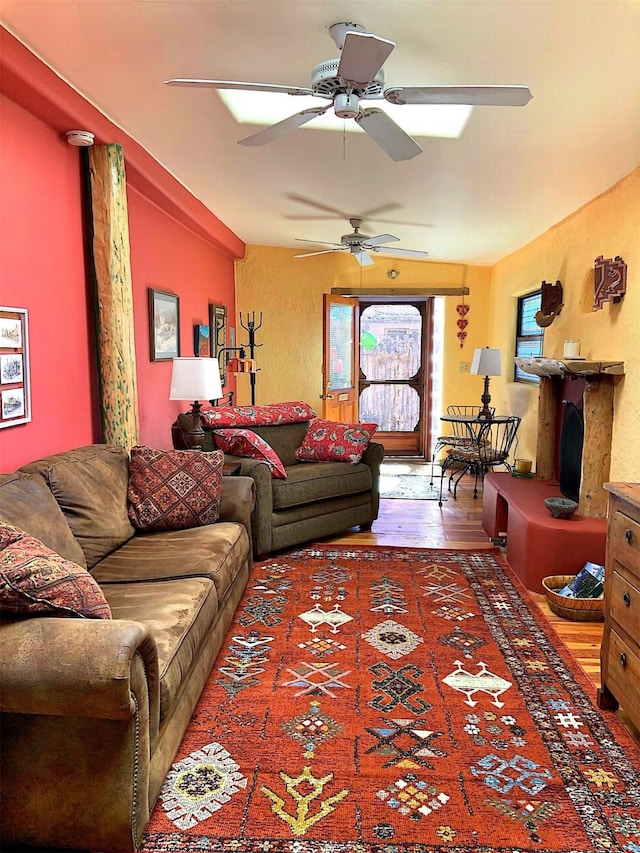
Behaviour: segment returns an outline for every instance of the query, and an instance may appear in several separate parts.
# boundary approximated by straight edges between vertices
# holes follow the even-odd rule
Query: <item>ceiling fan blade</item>
[[[429,257],[429,253],[425,251],[406,249],[391,247],[379,247],[373,246],[369,249],[376,253],[388,254],[401,257],[414,258],[424,258]]]
[[[362,242],[365,247],[371,247],[376,246],[380,244],[399,241],[399,238],[389,234],[381,234],[367,239]]]
[[[421,147],[383,111],[378,109],[364,110],[360,115],[356,116],[355,120],[391,159],[397,162],[410,159],[423,152]]]
[[[295,255],[294,258],[301,258],[324,254],[339,251],[345,251],[350,247],[344,246],[340,247],[313,252]]]
[[[370,33],[348,31],[345,37],[338,68],[337,75],[347,81],[365,85],[371,82],[395,47],[395,43]]]
[[[465,86],[396,87],[385,89],[384,94],[385,99],[391,103],[400,105],[409,104],[458,104],[474,106],[479,105],[510,106],[525,106],[533,96],[526,86]]]
[[[360,265],[363,266],[373,265],[374,263],[373,259],[370,256],[365,250],[360,250],[360,251],[352,253]]]
[[[337,209],[305,197],[294,193],[287,193],[286,197],[294,201],[314,207],[327,213],[334,214],[341,219],[348,219],[348,217],[341,211]]]
[[[311,89],[303,87],[295,87],[275,84],[220,80],[196,78],[174,78],[164,81],[166,85],[176,87],[192,87],[222,89],[274,92],[283,94],[298,95],[314,95]]]
[[[308,242],[316,244],[335,246],[339,248],[344,248],[345,244],[330,241],[314,240],[310,240],[302,238],[296,238],[296,241],[303,242]]]
[[[277,139],[291,131],[320,116],[328,110],[331,105],[325,107],[311,108],[291,116],[257,133],[243,139],[239,140],[239,144],[249,146],[259,146],[267,144]]]
[[[394,203],[390,203],[384,204],[355,215],[346,213],[337,209],[321,203],[309,198],[293,193],[287,193],[286,197],[292,200],[315,208],[326,213],[324,216],[310,214],[308,215],[289,215],[284,218],[291,220],[303,221],[333,219],[349,220],[352,218],[357,218],[364,222],[369,220],[386,221],[379,218],[381,214],[402,208],[400,204]]]

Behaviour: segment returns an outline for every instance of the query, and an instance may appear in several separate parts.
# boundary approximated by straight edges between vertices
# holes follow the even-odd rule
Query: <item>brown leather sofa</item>
[[[3,619],[0,629],[0,726],[2,735],[0,785],[1,843],[19,851],[32,847],[102,851],[133,851],[140,840],[160,789],[215,659],[251,571],[250,517],[253,506],[253,480],[243,477],[224,477],[220,519],[217,523],[186,530],[137,534],[127,516],[128,454],[121,447],[94,445],[49,456],[8,475],[0,475],[0,518],[36,537],[62,556],[86,566],[99,584],[111,608],[112,620],[41,617]]]
[[[256,504],[252,517],[252,536],[255,557],[342,532],[354,526],[369,527],[378,516],[380,466],[384,457],[384,445],[370,441],[360,462],[354,465],[347,462],[299,462],[294,456],[294,450],[301,445],[310,423],[306,420],[301,422],[246,426],[262,438],[276,451],[286,470],[287,479],[274,479],[267,465],[258,460],[225,454],[225,462],[237,464],[240,475],[252,477],[255,483]],[[197,446],[207,451],[215,449],[213,430],[203,424],[204,436],[193,437],[193,419],[190,413],[179,415],[172,427],[173,446],[179,450]]]

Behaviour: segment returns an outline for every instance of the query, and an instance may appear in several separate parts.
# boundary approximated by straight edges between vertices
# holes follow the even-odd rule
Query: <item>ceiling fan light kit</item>
[[[533,95],[526,86],[499,85],[390,87],[385,90],[382,66],[395,47],[394,42],[370,33],[360,24],[353,22],[337,22],[328,27],[330,34],[341,53],[340,58],[323,61],[313,69],[310,88],[277,84],[194,78],[175,78],[165,81],[169,86],[187,86],[283,93],[295,96],[313,96],[331,101],[328,105],[304,110],[238,142],[247,146],[265,145],[321,116],[333,106],[336,115],[346,120],[353,119],[378,146],[395,162],[409,160],[421,153],[423,149],[384,110],[363,108],[363,101],[384,99],[391,104],[452,104],[502,106],[525,106]]]

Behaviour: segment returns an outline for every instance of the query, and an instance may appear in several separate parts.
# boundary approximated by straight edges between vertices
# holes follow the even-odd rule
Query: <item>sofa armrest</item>
[[[246,528],[250,544],[250,558],[252,554],[253,533],[252,528],[252,516],[255,506],[255,486],[253,478],[249,476],[232,475],[223,477],[223,486],[219,517],[219,521],[233,521],[242,523]]]
[[[380,469],[385,453],[384,447],[381,443],[371,441],[368,445],[366,449],[361,461],[369,466],[371,470],[372,481],[371,498],[371,522],[375,521],[378,515],[379,509],[379,489]]]
[[[135,712],[136,697],[148,694],[151,736],[158,732],[159,714],[159,682],[157,648],[155,642],[141,623],[124,620],[104,620],[46,617],[34,617],[4,623],[0,629],[0,710],[4,713],[101,718],[114,720],[130,718]]]
[[[255,508],[252,514],[252,520],[251,524],[254,556],[269,553],[272,549],[272,527],[273,497],[272,486],[273,480],[270,469],[265,462],[253,459],[225,454],[225,461],[240,465],[239,478],[250,477],[254,483]],[[238,479],[236,477],[225,479]]]

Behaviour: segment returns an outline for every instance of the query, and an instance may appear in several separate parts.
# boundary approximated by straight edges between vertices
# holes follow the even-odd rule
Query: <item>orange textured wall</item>
[[[640,417],[640,296],[637,273],[640,267],[640,166],[622,180],[518,251],[501,260],[492,270],[489,324],[492,338],[504,352],[514,354],[517,296],[538,288],[542,281],[562,281],[565,308],[544,333],[544,356],[561,359],[564,339],[581,340],[581,354],[590,359],[606,361],[625,361],[625,376],[615,381],[611,480],[640,481],[640,444],[637,427]],[[537,425],[537,388],[516,383],[506,376],[492,382],[492,390],[501,407],[523,417],[519,438],[519,454],[535,460]],[[605,303],[602,309],[594,311],[594,260],[601,255],[608,258],[620,255],[628,265],[627,294],[619,304]]]

